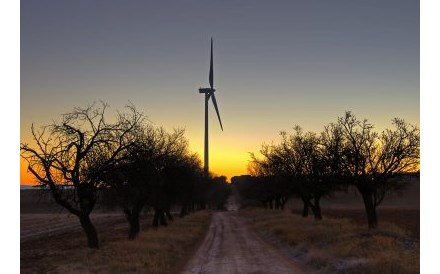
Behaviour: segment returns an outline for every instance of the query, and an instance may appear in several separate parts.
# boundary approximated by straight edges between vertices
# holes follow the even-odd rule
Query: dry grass
[[[188,216],[182,219],[177,219],[167,227],[156,229],[149,228],[148,230],[141,232],[138,238],[133,241],[119,238],[111,241],[103,241],[99,250],[93,250],[83,247],[67,250],[59,250],[54,254],[48,258],[41,259],[38,263],[46,266],[47,272],[54,273],[174,273],[179,271],[183,266],[201,241],[207,230],[210,220],[211,213],[207,211],[202,211]]]
[[[419,273],[419,241],[405,230],[393,224],[384,222],[380,224],[380,228],[374,231],[370,231],[363,226],[348,219],[340,218],[336,219],[326,218],[318,223],[310,217],[306,219],[286,212],[273,211],[253,208],[249,208],[240,213],[248,220],[251,227],[264,237],[274,237],[282,243],[286,243],[306,253],[307,263],[315,268],[327,273]]]

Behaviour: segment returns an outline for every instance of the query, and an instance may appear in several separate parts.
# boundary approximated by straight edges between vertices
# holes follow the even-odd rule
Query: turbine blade
[[[213,71],[213,40],[211,37],[211,53],[210,64],[209,81],[211,89],[213,89],[214,82]]]
[[[216,99],[214,93],[212,93],[211,98],[212,96],[212,101],[218,117],[219,121],[222,131],[223,131],[222,123],[221,120],[217,104]]]

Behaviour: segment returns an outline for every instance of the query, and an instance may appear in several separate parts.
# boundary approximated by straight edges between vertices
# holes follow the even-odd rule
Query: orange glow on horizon
[[[210,171],[216,176],[226,176],[229,182],[233,176],[243,175],[248,173],[247,170],[247,164],[250,158],[248,152],[235,151],[231,149],[220,149],[216,150],[210,150]],[[36,185],[37,182],[33,175],[28,171],[28,165],[26,161],[20,158],[20,185]],[[203,155],[203,151],[196,151],[199,155]]]
[[[215,153],[211,153],[210,158],[210,171],[215,175],[219,176],[223,175],[227,177],[229,182],[233,176],[243,175],[248,173],[247,170],[247,164],[250,158],[248,152],[240,152],[234,151],[236,152],[224,150],[222,151],[215,151]]]
[[[259,149],[253,149],[246,146],[241,146],[241,143],[239,141],[231,142],[231,141],[226,144],[220,140],[216,140],[211,143],[212,144],[215,142],[218,146],[211,145],[209,153],[209,169],[212,174],[216,176],[226,176],[229,183],[233,176],[236,176],[248,174],[247,168],[249,159],[250,161],[249,151],[254,152]],[[203,156],[204,154],[203,147],[190,147],[191,151],[197,153],[202,161],[203,166]]]
[[[25,160],[21,159],[20,160],[20,185],[36,185],[37,183],[34,177],[28,170],[28,164]]]

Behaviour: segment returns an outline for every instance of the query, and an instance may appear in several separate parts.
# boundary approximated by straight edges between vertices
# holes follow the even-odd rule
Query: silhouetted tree
[[[338,122],[342,134],[344,147],[342,152],[341,171],[354,186],[358,189],[362,196],[364,203],[368,221],[369,228],[373,228],[377,227],[378,223],[376,208],[383,200],[387,192],[391,191],[397,187],[399,181],[391,180],[394,176],[404,172],[412,172],[417,171],[419,167],[420,143],[420,133],[418,128],[409,124],[398,118],[393,119],[394,130],[388,129],[384,130],[380,135],[373,131],[373,126],[365,119],[362,121],[358,120],[351,112],[346,112],[344,116],[339,118]]]
[[[324,196],[339,188],[345,188],[349,185],[354,185],[362,195],[370,228],[375,228],[378,224],[376,208],[383,200],[386,194],[400,187],[399,181],[393,178],[402,173],[414,172],[418,170],[420,153],[419,129],[398,118],[393,119],[394,129],[386,129],[380,134],[373,131],[373,126],[366,120],[360,121],[350,112],[346,112],[344,117],[339,117],[337,123],[332,123],[326,126],[320,135],[311,132],[303,133],[300,127],[296,126],[293,134],[281,133],[282,139],[280,144],[263,145],[260,151],[262,157],[258,158],[252,153],[251,158],[250,172],[264,182],[259,183],[253,182],[246,188],[240,187],[241,191],[245,195],[259,199],[266,206],[273,207],[272,202],[281,188],[275,184],[274,178],[282,178],[290,182],[290,190],[284,189],[285,194],[289,191],[300,196],[303,202],[303,216],[307,216],[309,207],[317,220],[322,218],[319,200]]]
[[[283,152],[280,147],[273,144],[269,145],[263,143],[260,153],[263,157],[262,159],[257,158],[252,152],[251,155],[252,161],[250,162],[248,167],[249,171],[253,176],[250,181],[251,186],[247,187],[251,191],[246,194],[249,198],[259,200],[265,208],[276,209],[283,209],[288,197],[291,193],[290,187],[286,183],[289,179],[291,175],[290,168],[287,164],[286,158],[282,154]]]
[[[159,152],[160,157],[157,163],[158,180],[154,180],[153,191],[148,199],[148,203],[152,206],[155,212],[153,222],[153,226],[163,225],[167,226],[167,219],[172,220],[173,218],[170,212],[172,205],[184,195],[183,193],[190,190],[190,186],[193,182],[195,174],[199,169],[199,161],[196,156],[190,153],[188,147],[188,142],[184,135],[184,130],[176,130],[171,134],[166,135]]]
[[[174,201],[181,206],[180,217],[183,217],[196,209],[195,203],[200,203],[199,209],[203,209],[206,207],[202,204],[206,202],[201,200],[205,196],[207,184],[205,179],[201,160],[197,154],[188,154],[183,158],[179,166],[176,167],[179,175],[174,177],[174,181],[177,182],[174,186]]]
[[[211,179],[210,185],[210,189],[209,193],[208,198],[211,208],[219,210],[225,210],[226,201],[231,193],[231,189],[227,181],[225,176],[219,176]]]
[[[194,197],[194,185],[202,173],[201,164],[198,156],[189,152],[188,142],[184,136],[184,130],[178,129],[169,134],[163,128],[147,125],[140,131],[134,143],[126,152],[124,160],[116,164],[106,176],[105,182],[118,193],[125,214],[129,223],[129,239],[134,239],[140,231],[139,217],[142,210],[146,205],[154,209],[153,226],[157,227],[161,225],[166,226],[173,217],[170,211],[172,206],[181,203],[183,212]]]
[[[71,112],[62,116],[61,122],[56,122],[37,131],[32,124],[31,130],[34,141],[34,145],[20,144],[21,155],[29,164],[28,169],[35,177],[40,185],[49,188],[56,202],[78,217],[82,227],[87,236],[89,248],[98,248],[98,235],[89,217],[96,204],[97,190],[104,186],[102,174],[106,172],[109,167],[122,160],[126,150],[132,145],[133,134],[137,131],[143,120],[143,116],[132,106],[127,107],[128,113],[118,113],[115,123],[106,122],[105,115],[107,105],[103,103],[99,106],[92,105],[86,108],[76,108]]]
[[[328,184],[323,181],[324,171],[325,168],[320,153],[319,144],[319,140],[315,133],[310,132],[304,133],[300,127],[296,125],[295,132],[287,139],[283,137],[283,147],[290,156],[294,170],[293,178],[294,177],[295,188],[298,192],[304,204],[303,215],[306,215],[306,209],[311,208],[316,220],[322,219],[320,203],[320,198],[329,191]]]
[[[295,194],[299,196],[303,203],[303,216],[307,218],[309,208],[311,208],[316,220],[320,220],[322,217],[320,203],[320,199],[334,190],[334,185],[330,183],[330,178],[329,169],[323,155],[326,151],[325,147],[321,145],[320,139],[315,133],[309,132],[304,133],[300,127],[296,126],[294,129],[294,133],[290,135],[285,132],[281,132],[282,139],[280,144],[263,145],[260,153],[264,158],[258,159],[255,155],[251,155],[253,172],[257,172],[258,176],[265,178],[265,181],[270,183],[264,193],[269,196],[269,207],[283,208],[289,194]],[[276,205],[271,205],[273,200]],[[262,203],[266,206],[265,202]]]

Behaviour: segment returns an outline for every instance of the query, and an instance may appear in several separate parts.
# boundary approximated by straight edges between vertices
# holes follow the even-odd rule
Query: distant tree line
[[[22,143],[20,147],[21,155],[29,164],[28,170],[32,173],[42,187],[49,189],[55,201],[78,218],[87,237],[89,248],[98,248],[98,234],[89,216],[94,209],[100,193],[106,193],[106,203],[116,203],[121,206],[129,225],[128,238],[133,240],[140,231],[140,212],[147,207],[154,209],[153,226],[165,226],[174,219],[170,208],[180,207],[180,218],[194,211],[207,208],[223,208],[230,191],[225,177],[205,176],[198,156],[190,152],[183,130],[166,131],[162,128],[153,125],[132,105],[127,106],[125,112],[119,112],[112,122],[108,121],[106,115],[107,104],[101,103],[82,108],[75,108],[72,112],[62,115],[62,120],[36,130],[32,124],[31,130],[34,141],[32,145]]]
[[[334,123],[327,125],[321,133],[305,132],[299,126],[295,127],[293,133],[281,132],[281,142],[277,144],[263,144],[259,156],[252,154],[249,169],[252,176],[233,177],[231,181],[238,189],[243,197],[252,200],[257,201],[266,208],[283,209],[288,198],[293,195],[299,197],[303,204],[302,216],[307,217],[310,209],[316,220],[322,219],[320,199],[340,189],[345,189],[349,186],[354,186],[362,196],[369,228],[375,228],[378,224],[376,209],[388,193],[401,187],[400,181],[394,178],[403,173],[418,172],[420,157],[420,133],[418,128],[398,118],[393,119],[394,129],[386,129],[380,133],[374,132],[374,126],[365,119],[361,121],[348,111]]]

